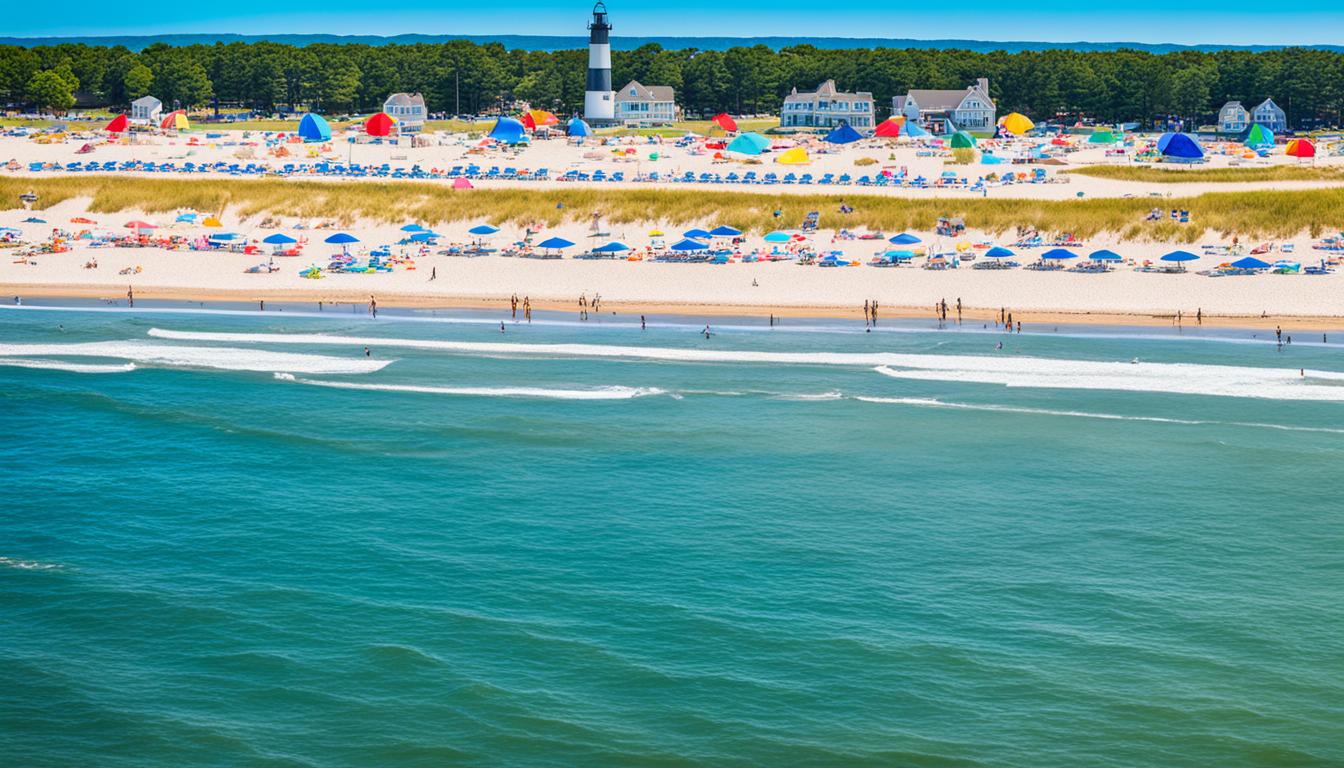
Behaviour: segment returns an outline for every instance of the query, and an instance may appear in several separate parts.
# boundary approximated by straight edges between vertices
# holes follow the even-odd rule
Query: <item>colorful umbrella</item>
[[[119,114],[106,125],[105,130],[114,133],[118,133],[126,131],[129,126],[129,117],[125,114]]]
[[[390,136],[395,129],[396,119],[384,112],[378,112],[370,117],[364,124],[364,129],[366,134],[371,136],[382,137]]]
[[[1316,149],[1313,143],[1307,139],[1293,139],[1288,142],[1285,152],[1288,156],[1300,158],[1313,158],[1316,154]]]
[[[1028,118],[1020,113],[1014,112],[1006,116],[1000,121],[1000,125],[1008,132],[1018,136],[1022,136],[1035,127],[1034,123]]]
[[[719,127],[728,132],[735,132],[739,129],[733,118],[726,113],[721,113],[712,118],[712,122]]]

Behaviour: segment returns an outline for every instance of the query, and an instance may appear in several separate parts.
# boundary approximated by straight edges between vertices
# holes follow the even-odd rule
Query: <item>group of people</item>
[[[876,326],[878,321],[878,313],[879,305],[876,299],[865,300],[864,310],[865,326],[870,329]]]
[[[521,301],[521,306],[523,310],[524,318],[527,323],[531,322],[531,311],[530,296],[524,296]],[[511,297],[511,309],[512,319],[517,320],[520,303],[519,297],[514,293]]]
[[[580,319],[586,321],[589,316],[589,311],[595,312],[599,312],[601,299],[600,294],[595,294],[591,302],[587,300],[586,293],[581,295],[578,301]]]

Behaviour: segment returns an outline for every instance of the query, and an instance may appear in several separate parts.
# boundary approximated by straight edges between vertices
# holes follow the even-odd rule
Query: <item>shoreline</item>
[[[633,316],[751,317],[802,318],[863,321],[863,306],[687,302],[602,300],[602,315]],[[246,303],[324,304],[334,306],[368,306],[368,292],[334,291],[173,288],[147,286],[134,288],[138,300],[205,304]],[[1012,309],[1013,318],[1026,326],[1059,325],[1112,327],[1178,327],[1175,313],[1136,313],[1056,309]],[[1202,323],[1195,323],[1192,315],[1184,315],[1180,328],[1206,327],[1231,330],[1272,331],[1276,325],[1287,331],[1344,331],[1344,316],[1204,314]],[[374,295],[380,307],[415,310],[509,310],[509,298],[465,295],[428,295],[409,293],[385,292]],[[125,302],[125,293],[110,292],[106,285],[0,284],[0,296],[44,299]],[[930,307],[881,305],[879,319],[937,321]],[[562,313],[577,313],[576,302],[541,298],[532,300],[533,310]],[[963,321],[993,322],[998,319],[998,308],[964,306]],[[955,324],[955,308],[949,307],[948,324]]]

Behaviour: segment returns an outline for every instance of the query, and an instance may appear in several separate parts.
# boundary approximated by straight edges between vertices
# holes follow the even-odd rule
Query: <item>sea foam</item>
[[[15,358],[0,358],[0,366],[62,371],[76,373],[117,373],[134,371],[136,366],[132,363],[116,364],[102,364],[82,363],[54,360]]]
[[[646,396],[664,394],[663,390],[655,388],[638,388],[622,386],[610,386],[591,389],[566,389],[527,387],[449,387],[418,385],[378,384],[317,380],[296,377],[286,373],[276,373],[277,379],[313,386],[339,389],[465,396],[531,398],[567,400],[625,400]]]
[[[363,358],[351,358],[224,347],[163,345],[139,341],[108,341],[64,344],[0,344],[0,357],[13,358],[39,357],[88,357],[120,359],[149,366],[196,368],[224,370],[269,372],[284,371],[309,374],[362,374],[378,371],[392,361]]]

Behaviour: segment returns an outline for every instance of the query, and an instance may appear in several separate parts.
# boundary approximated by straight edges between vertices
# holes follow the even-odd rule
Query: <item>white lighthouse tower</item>
[[[598,2],[594,7],[592,20],[589,25],[590,37],[587,79],[584,106],[584,117],[587,122],[597,125],[614,123],[615,119],[614,93],[612,89],[609,35],[611,27],[607,19],[607,12],[603,2]]]

